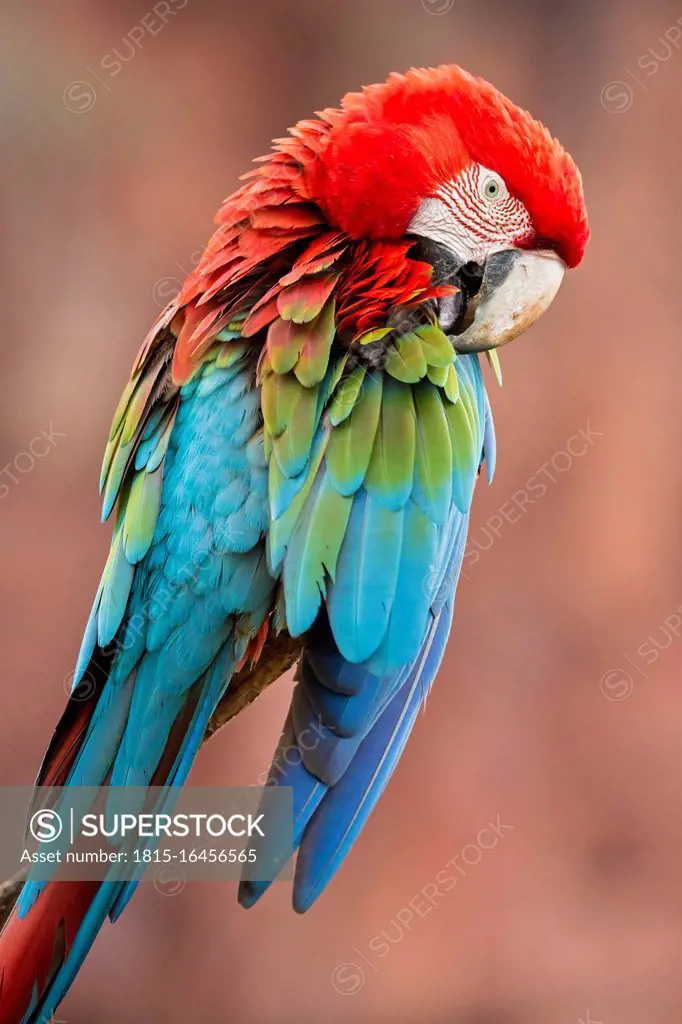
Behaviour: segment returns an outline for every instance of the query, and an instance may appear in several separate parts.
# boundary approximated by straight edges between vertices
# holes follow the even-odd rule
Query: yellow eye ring
[[[498,179],[490,177],[486,180],[483,186],[483,195],[487,200],[492,201],[499,199],[502,194],[502,184]]]

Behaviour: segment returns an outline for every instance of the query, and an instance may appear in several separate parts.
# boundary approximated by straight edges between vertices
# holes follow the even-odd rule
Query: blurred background
[[[350,90],[411,66],[457,62],[484,76],[548,124],[577,159],[584,176],[593,236],[584,265],[568,278],[553,308],[527,336],[502,354],[505,389],[490,385],[499,439],[499,468],[492,487],[478,487],[454,633],[437,684],[389,789],[338,877],[305,918],[290,911],[290,884],[279,884],[252,912],[240,910],[233,885],[190,885],[171,899],[144,884],[117,927],[106,926],[59,1016],[70,1024],[357,1022],[361,1024],[671,1024],[682,1019],[682,689],[682,470],[676,449],[682,429],[681,238],[682,7],[676,2],[503,0],[351,0],[329,5],[310,0],[171,0],[167,3],[27,0],[0,13],[0,196],[1,298],[0,451],[2,546],[1,600],[0,783],[30,783],[58,715],[108,545],[109,528],[100,526],[96,480],[111,416],[146,328],[196,261],[219,203],[274,135]],[[193,783],[253,784],[265,771],[287,707],[291,682],[284,678],[200,753]],[[457,882],[445,893],[442,872]]]

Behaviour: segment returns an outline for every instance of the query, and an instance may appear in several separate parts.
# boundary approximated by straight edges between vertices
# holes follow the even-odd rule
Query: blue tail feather
[[[294,891],[294,908],[304,912],[324,889],[347,855],[394,771],[411,731],[421,706],[440,664],[451,624],[452,604],[446,603],[434,621],[417,660],[402,687],[383,711],[360,745],[347,770],[336,785],[330,788],[306,828],[298,858]]]

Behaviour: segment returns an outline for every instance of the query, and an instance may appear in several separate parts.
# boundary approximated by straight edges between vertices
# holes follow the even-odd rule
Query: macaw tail
[[[28,880],[10,917],[0,935],[0,1021],[4,1024],[48,1024],[72,983],[107,916],[115,919],[126,904],[138,882],[116,878],[114,867],[108,880],[61,881],[58,872],[50,882]],[[154,785],[174,787],[183,783],[195,757],[211,713],[224,683],[224,662],[220,660],[197,682],[178,723],[182,728],[171,729],[167,745],[151,780]],[[102,697],[98,692],[86,702],[71,698],[55,732],[38,779],[39,785],[65,785],[80,780],[99,738],[93,726]]]
[[[32,912],[33,906],[15,908],[4,929],[0,941],[0,1007],[3,1024],[47,1024],[57,1003],[68,987],[77,967],[68,968],[78,955],[78,965],[86,953],[78,954],[78,949],[84,947],[87,952],[108,911],[103,890],[107,883],[89,881],[71,882],[52,881],[47,885],[40,895],[40,913]],[[53,996],[46,1008],[45,996]]]
[[[86,630],[74,680],[76,688],[57,727],[38,778],[38,786],[169,787],[156,806],[166,810],[190,771],[211,715],[237,667],[261,633],[271,608],[274,580],[268,571],[262,533],[266,519],[267,467],[257,438],[260,420],[253,359],[240,349],[234,359],[209,361],[178,394],[169,383],[155,379],[168,371],[169,360],[153,358],[148,368],[143,361],[119,409],[105,463],[105,505],[109,511],[123,482],[111,550]],[[106,917],[117,919],[138,884],[113,864],[106,878],[96,883],[66,881],[57,870],[47,883],[28,880],[16,909],[0,937],[0,1024],[43,1024],[50,1019],[73,980]],[[165,413],[154,405],[155,396],[171,403]]]

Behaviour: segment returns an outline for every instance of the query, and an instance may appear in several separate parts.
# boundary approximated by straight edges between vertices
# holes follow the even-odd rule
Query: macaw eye
[[[504,190],[503,182],[497,177],[489,176],[483,181],[481,191],[485,199],[491,201],[495,201],[502,197]]]

